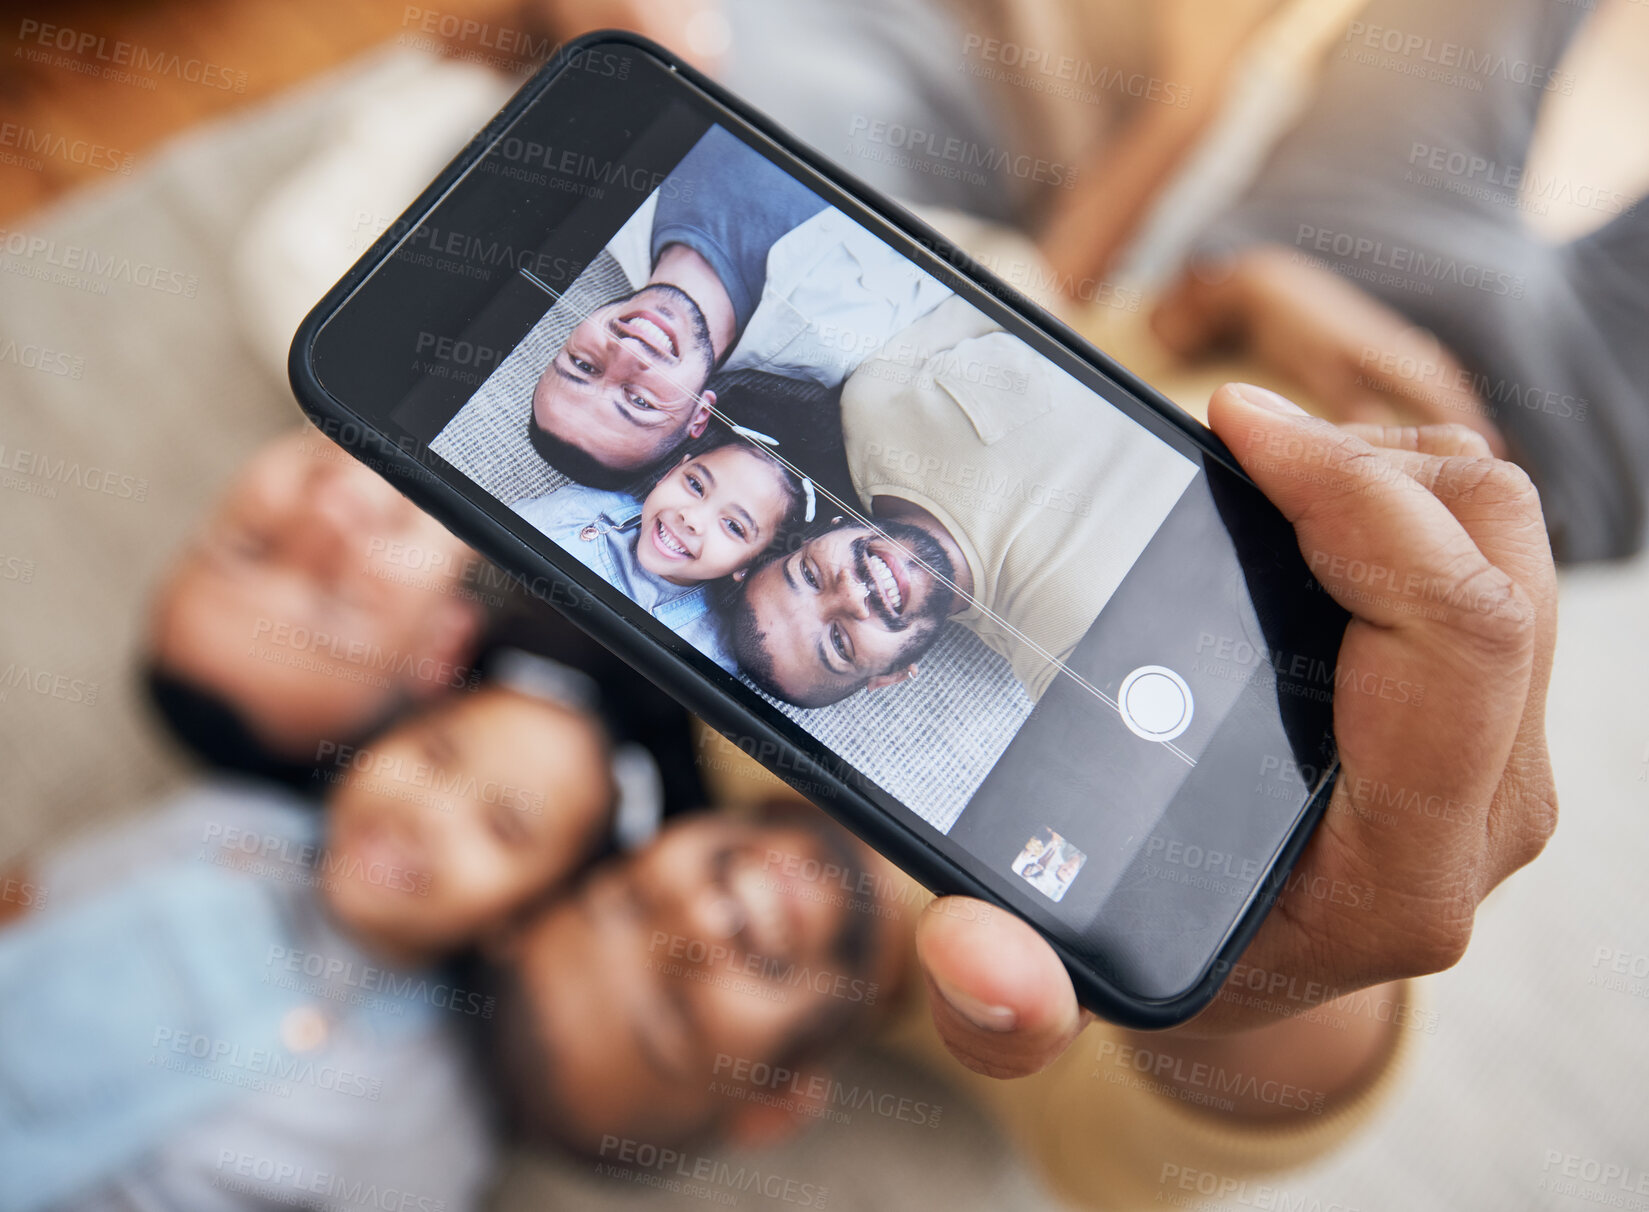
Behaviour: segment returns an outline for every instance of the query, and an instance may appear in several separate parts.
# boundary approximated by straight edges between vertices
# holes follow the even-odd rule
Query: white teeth
[[[898,585],[886,561],[878,555],[873,553],[868,555],[867,562],[879,593],[896,614],[901,610],[903,602]]]
[[[682,556],[687,556],[689,553],[686,547],[675,539],[668,531],[661,520],[656,523],[655,530],[661,546],[667,551]]]
[[[645,342],[661,350],[668,350],[673,357],[677,354],[676,346],[668,333],[655,323],[641,316],[630,318],[629,323],[634,334]]]

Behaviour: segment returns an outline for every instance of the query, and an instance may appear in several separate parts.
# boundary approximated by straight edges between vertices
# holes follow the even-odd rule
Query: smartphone
[[[1310,575],[1292,531],[1212,433],[926,227],[656,44],[606,32],[571,42],[537,73],[306,318],[290,351],[291,384],[312,421],[475,547],[932,890],[980,897],[1025,918],[1057,949],[1087,1007],[1128,1026],[1172,1026],[1205,1006],[1258,926],[1322,810],[1337,772],[1331,716],[1336,656],[1347,618]]]

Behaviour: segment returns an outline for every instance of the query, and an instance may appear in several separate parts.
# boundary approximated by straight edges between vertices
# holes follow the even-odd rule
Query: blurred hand
[[[1545,700],[1555,639],[1555,576],[1537,496],[1523,471],[1491,457],[1481,436],[1460,426],[1423,429],[1337,428],[1260,389],[1227,385],[1211,400],[1210,422],[1259,486],[1293,524],[1309,565],[1352,616],[1340,652],[1339,665],[1421,686],[1423,698],[1404,702],[1342,686],[1335,692],[1334,725],[1343,769],[1329,808],[1283,893],[1243,957],[1244,964],[1335,996],[1453,966],[1467,947],[1477,906],[1497,884],[1539,854],[1556,823],[1555,791],[1544,733]],[[971,902],[951,897],[931,905],[918,924],[917,951],[932,990],[935,1022],[954,1055],[975,1070],[1004,1078],[1035,1072],[1060,1054],[1087,1021],[1059,960],[1030,926],[1006,913],[980,914]],[[1227,992],[1180,1033],[1195,1036],[1249,1030],[1278,1020],[1275,1008]],[[1306,891],[1336,880],[1373,890],[1372,907],[1337,904]],[[1392,590],[1371,591],[1371,567]],[[1360,561],[1355,582],[1341,573],[1350,560]]]
[[[1191,359],[1223,344],[1236,344],[1274,370],[1295,380],[1333,421],[1384,425],[1461,423],[1481,434],[1494,454],[1504,456],[1505,445],[1461,363],[1430,334],[1322,264],[1278,246],[1261,246],[1245,251],[1230,262],[1186,274],[1164,298],[1153,317],[1155,334],[1177,355]]]

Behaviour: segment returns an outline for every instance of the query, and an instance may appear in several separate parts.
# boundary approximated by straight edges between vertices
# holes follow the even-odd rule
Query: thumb
[[[925,909],[916,927],[917,953],[927,979],[934,1022],[951,1053],[967,1067],[991,1077],[1020,1077],[1039,1071],[1063,1052],[1090,1017],[1079,1008],[1068,974],[1050,946],[1023,920],[979,901],[954,897],[937,899]]]

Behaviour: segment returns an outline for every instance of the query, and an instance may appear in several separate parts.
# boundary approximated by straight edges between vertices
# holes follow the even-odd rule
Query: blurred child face
[[[610,807],[613,791],[605,744],[594,722],[575,712],[502,688],[487,688],[442,703],[390,730],[377,744],[348,754],[343,782],[328,801],[329,825],[322,884],[333,915],[358,938],[393,958],[416,963],[466,945],[498,925],[575,868],[591,849]]]
[[[683,461],[666,474],[644,501],[636,555],[644,570],[681,585],[712,581],[746,568],[766,549],[783,520],[790,502],[777,467],[745,445],[729,444]]]

